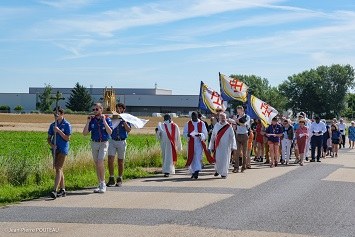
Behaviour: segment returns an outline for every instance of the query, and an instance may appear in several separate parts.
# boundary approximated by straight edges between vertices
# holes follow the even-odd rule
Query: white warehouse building
[[[173,95],[172,90],[155,88],[113,88],[115,91],[117,101],[124,103],[127,107],[127,112],[132,114],[144,116],[151,115],[154,113],[176,113],[177,115],[186,114],[193,110],[197,110],[199,97],[198,95]],[[39,100],[39,95],[43,94],[44,88],[42,87],[29,87],[29,93],[0,93],[0,105],[8,105],[11,109],[12,112],[16,106],[19,105],[23,106],[25,112],[30,112],[36,110],[36,105]],[[52,88],[53,95],[58,91],[62,94],[65,100],[59,102],[59,105],[65,108],[73,88]],[[103,99],[103,94],[104,88],[89,88],[87,89],[92,97],[94,102],[101,102]]]

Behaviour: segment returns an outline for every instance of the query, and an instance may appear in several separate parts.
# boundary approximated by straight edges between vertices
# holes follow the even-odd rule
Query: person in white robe
[[[168,177],[172,174],[175,174],[175,165],[177,158],[177,153],[182,150],[182,145],[181,141],[180,132],[178,125],[171,121],[171,117],[168,113],[164,117],[164,123],[159,123],[156,129],[156,136],[160,143],[162,154],[163,163],[162,170],[164,177]]]
[[[227,122],[226,115],[225,113],[219,113],[219,122],[215,124],[212,133],[211,140],[209,144],[209,149],[215,156],[215,169],[216,173],[213,175],[217,177],[217,176],[221,175],[222,178],[226,178],[228,175],[228,171],[230,163],[231,152],[234,150],[237,150],[236,140],[232,126]]]
[[[189,169],[190,173],[192,174],[191,178],[197,179],[200,171],[202,170],[202,159],[203,151],[208,155],[207,147],[205,143],[207,136],[208,138],[208,133],[205,124],[200,120],[198,118],[197,112],[192,112],[191,119],[184,127],[183,133],[184,137],[188,139],[188,157],[186,165]]]

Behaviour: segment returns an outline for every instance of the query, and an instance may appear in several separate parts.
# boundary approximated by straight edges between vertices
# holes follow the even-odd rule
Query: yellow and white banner
[[[248,101],[247,100],[247,96],[248,86],[243,82],[238,79],[225,76],[225,75],[220,73],[219,76],[221,91],[221,95],[223,99],[227,101],[232,100],[238,100],[244,102]]]
[[[271,124],[272,119],[276,116],[278,115],[278,111],[274,108],[265,102],[256,97],[252,95],[250,95],[248,99],[247,109],[247,113],[251,118],[255,118],[257,117],[261,120],[262,124],[266,127]]]
[[[199,103],[199,107],[200,109],[205,111],[209,111],[212,113],[216,113],[216,109],[218,108],[223,110],[224,111],[226,110],[227,106],[227,102],[224,101],[218,92],[210,88],[205,84],[201,81],[200,94]]]

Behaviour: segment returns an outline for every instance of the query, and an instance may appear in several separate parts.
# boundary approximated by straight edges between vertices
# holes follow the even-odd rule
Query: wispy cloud
[[[225,59],[230,60],[236,57],[246,60],[256,60],[267,55],[304,55],[313,61],[329,61],[324,58],[355,47],[355,12],[349,11],[341,11],[327,12],[283,5],[275,5],[282,1],[264,0],[243,1],[233,0],[226,1],[208,0],[200,0],[190,1],[184,0],[180,2],[165,2],[151,3],[136,7],[112,10],[96,14],[86,15],[69,19],[55,19],[44,23],[59,35],[70,35],[74,33],[82,36],[72,40],[53,40],[52,43],[69,53],[59,60],[69,60],[92,57],[108,57],[118,55],[130,56],[142,54],[150,54],[168,52],[191,51],[201,49],[207,49],[205,53],[190,56],[190,61],[215,61],[219,59]],[[192,18],[208,16],[247,8],[268,8],[282,11],[278,12],[265,13],[237,21],[216,21],[211,24],[202,24],[197,28],[188,28],[184,27],[177,30],[170,30],[154,35],[154,39],[150,41],[146,35],[130,44],[120,44],[121,38],[118,31],[135,27],[159,25]],[[311,19],[322,20],[324,24],[304,26],[298,29],[288,30],[281,28],[264,36],[244,36],[237,40],[226,37],[226,40],[199,39],[202,36],[213,35],[243,27],[269,27],[275,25],[286,25],[291,22],[303,22]],[[157,39],[166,41],[157,43]],[[166,40],[174,40],[174,44]]]
[[[85,54],[78,54],[71,52],[74,54],[61,58],[61,60],[65,60],[81,58],[92,57],[102,56],[123,55],[135,55],[153,53],[170,52],[186,50],[193,49],[206,48],[210,48],[226,46],[226,44],[224,43],[214,43],[194,44],[190,43],[192,44],[174,44],[155,46],[147,46],[136,48],[138,47],[118,50],[114,50],[94,52],[89,53]]]
[[[103,44],[107,44],[107,41],[114,37],[121,30],[128,29],[133,27],[159,25],[198,17],[203,17],[226,12],[258,7],[280,2],[280,0],[253,0],[249,1],[233,0],[220,1],[218,0],[183,0],[179,1],[163,1],[126,8],[116,9],[99,13],[78,16],[73,18],[65,19],[51,19],[37,24],[33,26],[28,35],[34,38],[60,37],[64,35],[77,34],[89,35],[83,39],[83,42],[88,38],[95,38]],[[70,42],[60,42],[53,42],[56,45],[70,53],[69,58],[85,57],[92,53],[82,54],[83,49],[92,44],[81,44]],[[70,1],[66,0],[58,1],[53,1],[43,0],[40,2],[58,8],[66,7]],[[94,0],[80,0],[76,2],[77,6],[88,4]],[[164,51],[166,47],[162,46],[160,50],[158,47],[152,50],[160,51]],[[183,48],[197,47],[188,45]],[[100,55],[107,55],[106,52]],[[143,50],[147,52],[151,50]]]
[[[197,37],[206,36],[228,31],[239,28],[248,27],[264,27],[276,25],[285,25],[292,22],[300,22],[316,18],[324,18],[325,14],[318,12],[309,11],[309,12],[304,11],[302,12],[295,12],[279,13],[267,14],[259,16],[251,17],[247,19],[217,23],[213,23],[208,25],[204,25],[199,27],[190,28],[186,28],[172,32],[167,36],[163,36],[162,39],[169,40],[175,40],[179,41],[184,40],[190,40]]]
[[[159,3],[150,3],[140,6],[136,6],[128,8],[112,10],[104,12],[67,19],[56,19],[46,23],[50,27],[54,27],[59,31],[71,32],[76,31],[83,32],[105,36],[111,36],[117,31],[134,27],[161,24],[183,20],[198,17],[206,16],[233,11],[240,9],[254,8],[260,5],[266,5],[280,2],[280,0],[252,0],[248,1],[236,0],[228,0],[224,1],[214,0],[182,0],[180,1],[162,1]],[[64,0],[60,3],[64,2],[68,2]]]
[[[94,0],[39,0],[38,2],[45,5],[59,9],[72,9],[81,8],[89,5],[96,1]]]
[[[352,52],[355,47],[355,19],[350,19],[346,22],[338,22],[329,26],[316,26],[305,29],[282,31],[276,32],[270,36],[225,42],[218,43],[218,53],[214,52],[208,52],[202,56],[196,56],[188,63],[197,62],[217,62],[221,61],[228,62],[237,58],[239,62],[247,60],[254,62],[260,60],[268,60],[264,64],[272,63],[280,59],[278,63],[282,64],[286,58],[291,59],[298,57],[313,63],[316,65],[334,63],[355,63],[355,56]]]
[[[60,60],[72,59],[86,57],[91,57],[117,55],[132,55],[167,52],[173,52],[187,50],[202,49],[225,48],[226,52],[220,52],[212,57],[204,57],[198,60],[209,60],[209,58],[223,57],[240,56],[240,52],[244,52],[244,57],[251,57],[255,51],[256,58],[260,51],[262,55],[287,54],[310,54],[320,51],[338,51],[351,50],[355,45],[355,18],[351,17],[355,12],[333,12],[326,15],[327,18],[334,18],[339,20],[330,25],[322,26],[316,26],[294,30],[279,30],[269,35],[235,40],[228,39],[219,41],[197,41],[151,45],[134,45],[134,47],[128,47],[117,49],[113,48],[109,50],[91,51],[79,54],[72,52],[73,54],[66,56]],[[238,27],[254,25],[259,25],[266,20],[270,24],[277,24],[278,20],[282,22],[287,21],[292,21],[300,18],[299,12],[292,14],[277,14],[268,18],[266,16],[258,17],[234,24],[234,23],[224,25],[224,27],[220,26],[211,26],[212,30],[221,27],[220,32],[234,27]],[[201,30],[196,30],[198,35],[208,33],[212,33],[206,27]],[[307,17],[320,17],[321,13],[312,13],[304,16],[303,20]],[[105,44],[105,40],[101,41],[96,41],[101,44]],[[187,34],[194,34],[192,31]],[[349,37],[342,37],[347,34]]]
[[[18,7],[0,7],[0,21],[2,20],[6,20],[16,18],[23,17],[32,12],[34,11],[30,8]]]
[[[270,0],[150,0],[143,1],[105,0],[33,0],[20,5],[13,1],[8,1],[0,6],[1,78],[8,78],[15,83],[4,84],[4,88],[14,85],[11,90],[18,90],[19,85],[26,87],[23,81],[33,84],[41,85],[49,79],[58,86],[71,86],[74,79],[84,84],[110,84],[119,82],[119,86],[148,86],[156,82],[181,92],[186,88],[191,93],[195,93],[196,80],[213,78],[207,83],[218,87],[218,83],[213,76],[216,72],[256,74],[269,78],[272,83],[277,83],[294,73],[323,64],[338,63],[349,63],[355,65],[355,5],[318,0],[319,6],[312,1]],[[191,74],[197,75],[194,82],[191,78]],[[182,82],[170,84],[172,80]]]
[[[57,42],[54,42],[54,44],[63,49],[69,52],[70,54],[75,56],[76,57],[81,57],[83,54],[83,50],[88,46],[94,43],[95,41],[96,40],[86,38],[83,39],[74,39]]]

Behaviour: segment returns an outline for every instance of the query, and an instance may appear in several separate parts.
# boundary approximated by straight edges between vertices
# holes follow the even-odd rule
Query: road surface
[[[328,158],[319,163],[307,163],[302,167],[297,165],[281,166],[272,169],[263,164],[253,164],[253,169],[237,174],[230,173],[226,180],[213,177],[213,167],[206,167],[198,180],[191,180],[186,170],[179,170],[177,174],[168,178],[159,176],[125,182],[122,188],[110,187],[105,194],[93,194],[92,190],[70,191],[67,197],[54,200],[43,198],[0,208],[0,236],[140,236],[273,236],[337,236],[342,237],[355,236],[355,150],[341,149],[339,158]]]

